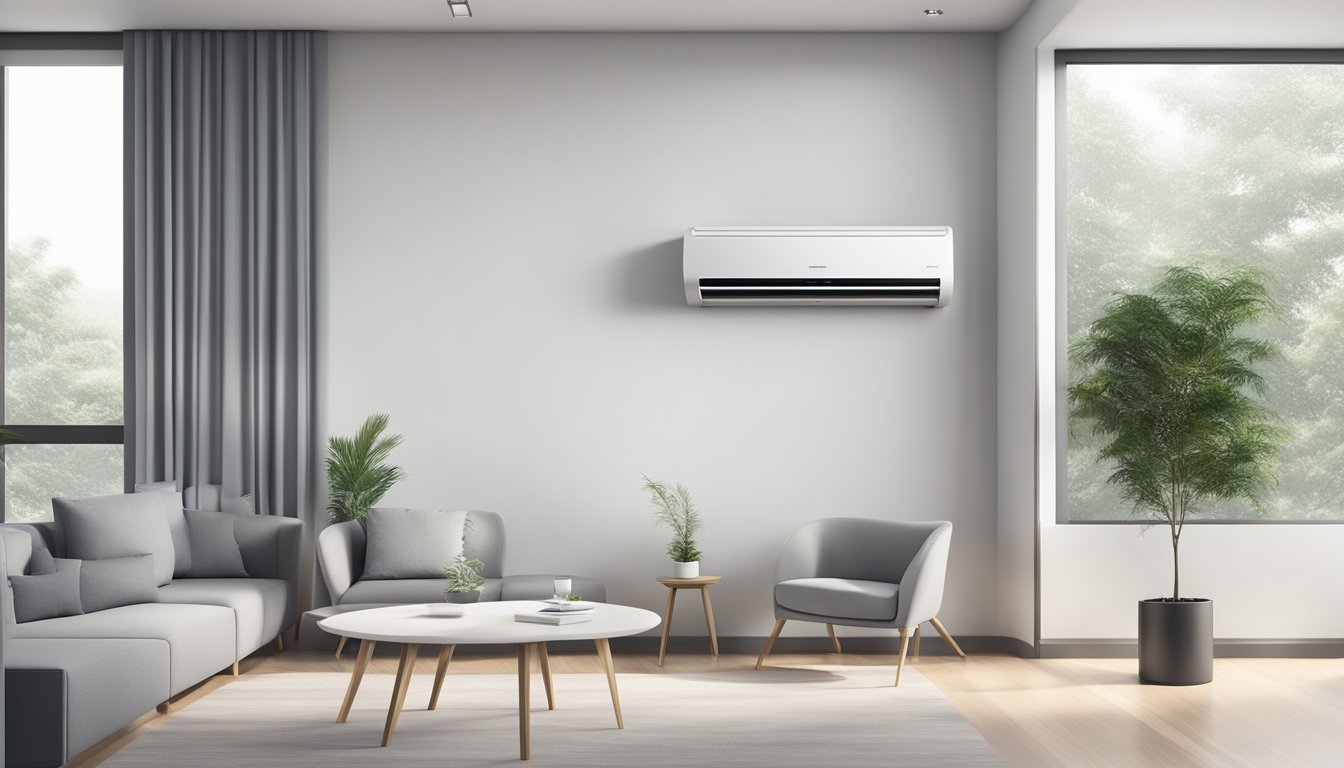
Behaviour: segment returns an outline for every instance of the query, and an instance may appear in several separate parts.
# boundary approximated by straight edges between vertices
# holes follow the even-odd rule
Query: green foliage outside
[[[1076,378],[1068,390],[1071,420],[1100,440],[1099,461],[1113,471],[1107,480],[1133,508],[1146,511],[1170,528],[1174,565],[1173,599],[1180,599],[1179,544],[1186,519],[1211,500],[1243,499],[1262,507],[1262,492],[1274,484],[1273,462],[1285,437],[1274,414],[1260,403],[1266,386],[1257,368],[1278,354],[1272,342],[1243,335],[1244,328],[1278,309],[1255,271],[1243,268],[1216,275],[1184,267],[1172,267],[1149,293],[1121,295],[1108,304],[1103,314],[1070,344],[1070,362]]]
[[[1279,483],[1260,508],[1243,498],[1214,501],[1189,514],[1194,518],[1344,519],[1344,256],[1344,67],[1320,65],[1069,65],[1066,135],[1067,332],[1072,340],[1099,317],[1117,293],[1142,293],[1176,264],[1222,270],[1246,265],[1265,272],[1274,299],[1282,308],[1282,320],[1247,330],[1281,348],[1282,355],[1258,368],[1267,387],[1266,406],[1279,415],[1286,438],[1275,472]],[[1068,447],[1068,512],[1071,519],[1126,519],[1132,507],[1107,479],[1115,470],[1114,462],[1095,461],[1104,443],[1084,430],[1072,430]]]
[[[389,422],[388,414],[379,413],[369,416],[353,437],[333,436],[329,438],[325,463],[329,487],[327,511],[332,522],[357,520],[363,525],[367,524],[368,512],[403,475],[402,468],[388,463],[391,451],[403,441],[400,435],[383,436]]]
[[[43,237],[7,244],[5,270],[5,415],[10,424],[113,425],[123,422],[123,350],[120,314],[106,309],[90,292],[99,288],[81,285],[73,269],[48,263],[49,242]],[[18,443],[5,448],[5,519],[13,523],[52,519],[50,500],[53,496],[77,497],[121,492],[124,481],[122,445],[29,445]]]
[[[685,486],[677,484],[674,489],[665,484],[643,476],[645,489],[650,493],[655,523],[672,528],[673,538],[667,548],[668,555],[675,562],[695,562],[700,560],[701,554],[693,538],[702,526],[702,520]]]

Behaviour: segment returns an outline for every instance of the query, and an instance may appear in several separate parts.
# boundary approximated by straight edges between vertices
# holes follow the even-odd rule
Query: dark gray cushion
[[[168,493],[133,493],[78,499],[52,499],[55,518],[64,535],[66,557],[88,560],[117,558],[143,554],[152,554],[157,585],[171,583],[176,563],[175,549],[169,526],[169,510],[175,505]]]
[[[193,556],[190,576],[194,578],[232,578],[249,576],[244,564],[240,548],[235,535],[235,523],[238,517],[230,513],[196,510],[185,510]]]
[[[83,614],[80,596],[81,569],[79,561],[62,560],[54,564],[52,572],[35,575],[18,575],[9,577],[12,585],[15,619],[19,623]]]
[[[441,577],[443,568],[462,552],[466,511],[393,509],[371,509],[368,518],[365,566],[361,579],[427,579]]]
[[[158,598],[153,559],[151,555],[137,555],[130,557],[83,561],[80,571],[80,595],[84,614],[121,606],[157,602]]]
[[[805,578],[783,581],[775,585],[775,602],[782,607],[798,612],[827,617],[882,621],[895,619],[899,585],[885,582],[830,578]]]
[[[42,548],[35,548],[30,559],[28,570],[30,574],[48,574],[56,571],[56,564],[54,559],[49,550]]]

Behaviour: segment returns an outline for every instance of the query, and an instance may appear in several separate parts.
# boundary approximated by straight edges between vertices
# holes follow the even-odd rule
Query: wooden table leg
[[[432,692],[427,709],[431,711],[436,709],[447,670],[455,649],[455,645],[444,645],[440,649]]]
[[[668,599],[663,622],[663,629],[661,639],[658,666],[663,667],[669,637],[671,620],[672,618],[677,588],[668,586]]]
[[[382,746],[387,747],[391,742],[395,727],[403,706],[419,647],[417,644],[406,644],[402,646],[401,658],[383,735]]]
[[[598,654],[606,674],[618,728],[623,730],[623,721],[615,675],[614,662],[612,658],[609,642],[606,638],[595,639]]]
[[[707,623],[708,631],[710,636],[712,655],[716,657],[719,655],[715,625],[714,621],[711,601],[707,586],[701,586],[700,590]]]
[[[555,710],[555,703],[552,680],[552,676],[547,647],[546,643],[537,643],[537,649],[547,700],[549,710]]]
[[[337,658],[341,657],[343,650],[347,641],[347,636],[340,636],[338,642],[335,654]]]
[[[518,648],[519,712],[520,760],[530,760],[530,660],[532,644],[520,644]]]
[[[348,685],[347,692],[337,717],[336,723],[345,723],[351,708],[362,679],[371,658],[376,642],[369,640],[362,640],[350,681]]]

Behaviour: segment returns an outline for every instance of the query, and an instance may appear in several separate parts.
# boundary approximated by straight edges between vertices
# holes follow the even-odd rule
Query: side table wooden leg
[[[658,663],[659,667],[663,667],[667,647],[669,639],[670,626],[673,613],[677,588],[668,586],[668,599],[663,622],[663,626]]]
[[[403,707],[409,683],[413,673],[414,665],[419,648],[419,644],[405,644],[402,649],[400,662],[382,740],[382,746],[387,747],[390,743],[400,714]]]
[[[518,648],[519,712],[520,760],[530,760],[530,659],[532,644],[520,644]]]
[[[615,674],[614,662],[611,653],[608,638],[601,638],[595,640],[599,657],[603,665],[607,678],[618,729],[623,729],[623,721]]]
[[[369,640],[362,640],[345,698],[339,711],[336,723],[345,723],[374,649],[376,642]]]
[[[701,586],[700,591],[704,608],[711,645],[712,655],[716,657],[719,655],[715,625],[713,616],[712,603],[707,586]]]
[[[445,679],[447,670],[455,649],[455,645],[445,645],[440,648],[432,691],[427,710],[435,710],[440,696],[441,689]]]
[[[548,704],[548,709],[553,710],[556,708],[553,688],[552,675],[548,652],[546,643],[538,643],[536,646]]]

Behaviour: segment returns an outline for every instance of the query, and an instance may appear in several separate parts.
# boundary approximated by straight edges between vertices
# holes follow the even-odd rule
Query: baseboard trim
[[[1214,656],[1220,658],[1331,658],[1344,657],[1344,640],[1338,639],[1216,639],[1214,646]],[[1124,639],[1060,639],[1056,640],[1041,640],[1040,659],[1089,658],[1137,658],[1137,641]]]

